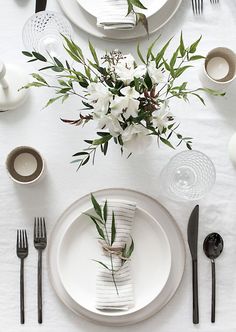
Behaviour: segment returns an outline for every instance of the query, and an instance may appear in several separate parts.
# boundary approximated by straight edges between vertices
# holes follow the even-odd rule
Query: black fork
[[[38,251],[38,323],[41,324],[43,320],[42,309],[42,253],[45,248],[46,248],[47,244],[47,236],[46,231],[45,218],[35,218],[34,225],[34,246]]]
[[[203,0],[192,0],[192,8],[193,12],[195,15],[199,15],[203,13]]]
[[[25,317],[24,298],[24,260],[28,255],[28,243],[26,230],[17,230],[17,238],[16,251],[17,255],[21,262],[20,267],[20,320],[21,324],[25,324]]]

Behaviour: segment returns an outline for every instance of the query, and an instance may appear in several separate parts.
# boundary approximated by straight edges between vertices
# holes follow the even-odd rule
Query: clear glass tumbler
[[[188,150],[179,153],[172,158],[169,162],[164,168],[161,173],[161,188],[163,192],[170,196],[174,198],[190,200],[197,200],[203,197],[210,191],[213,186],[215,182],[216,176],[216,172],[213,163],[206,155],[201,152],[194,150]]]
[[[22,37],[25,48],[29,51],[35,51],[47,56],[48,54],[52,57],[54,57],[65,60],[66,56],[66,52],[63,45],[63,35],[71,39],[72,35],[72,28],[70,23],[64,16],[59,13],[50,11],[41,11],[31,16],[25,24],[23,28]]]

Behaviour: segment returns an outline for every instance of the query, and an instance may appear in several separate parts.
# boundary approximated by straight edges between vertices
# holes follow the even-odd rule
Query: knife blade
[[[199,216],[199,205],[196,205],[191,214],[189,220],[187,231],[188,242],[191,255],[192,259],[192,280],[193,302],[193,323],[198,325],[199,321],[199,315],[198,294],[198,263],[197,258],[198,238]]]
[[[42,11],[44,11],[46,9],[47,1],[48,0],[36,0],[35,14],[36,13]]]

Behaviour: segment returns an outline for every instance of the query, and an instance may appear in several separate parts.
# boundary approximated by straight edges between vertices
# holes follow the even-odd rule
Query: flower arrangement
[[[47,106],[59,100],[63,103],[72,95],[77,96],[82,102],[84,107],[77,119],[61,119],[66,123],[78,126],[83,126],[91,122],[96,123],[96,131],[97,137],[85,141],[88,145],[85,149],[74,154],[74,162],[78,163],[78,169],[90,161],[94,162],[96,151],[100,148],[103,154],[107,154],[109,144],[112,140],[120,148],[122,155],[125,150],[128,156],[135,152],[143,152],[155,137],[158,143],[162,143],[172,148],[183,143],[191,150],[192,138],[181,135],[177,130],[179,125],[170,109],[170,101],[177,98],[187,102],[190,96],[196,97],[204,104],[204,100],[200,94],[203,91],[215,95],[224,95],[214,90],[201,88],[191,89],[187,81],[180,81],[181,76],[192,67],[192,63],[204,57],[196,53],[201,37],[195,41],[189,46],[185,46],[181,32],[179,44],[170,58],[166,58],[166,51],[170,44],[170,39],[158,52],[154,52],[155,41],[150,45],[144,57],[138,44],[137,51],[139,59],[139,64],[131,54],[124,55],[118,50],[107,52],[99,59],[93,46],[89,41],[89,48],[93,59],[86,59],[80,47],[74,41],[64,37],[66,50],[74,63],[72,67],[67,60],[64,64],[58,58],[48,55],[48,58],[36,52],[22,52],[25,56],[29,57],[29,62],[38,61],[45,65],[39,71],[53,70],[56,77],[56,83],[51,85],[46,78],[37,73],[31,74],[35,80],[23,88],[38,87],[53,88],[56,95],[48,101]]]

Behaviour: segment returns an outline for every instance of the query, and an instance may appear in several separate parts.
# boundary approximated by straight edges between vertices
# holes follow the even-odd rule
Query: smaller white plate
[[[168,238],[159,223],[148,214],[141,209],[137,207],[133,224],[132,235],[135,246],[131,261],[131,270],[135,294],[135,303],[134,307],[127,311],[100,311],[95,308],[96,298],[96,277],[98,266],[92,259],[102,261],[99,245],[97,241],[98,236],[94,225],[86,215],[82,214],[69,226],[62,239],[58,254],[58,269],[60,276],[61,282],[69,296],[80,306],[89,311],[100,315],[111,316],[121,316],[133,313],[145,307],[159,295],[165,286],[169,277],[171,266],[171,252]],[[84,212],[92,213],[92,209]]]
[[[167,1],[172,1],[170,0],[142,0],[142,4],[148,9],[144,10],[143,10],[137,7],[138,12],[141,12],[145,14],[148,18],[150,17],[156,13],[164,6]],[[77,0],[80,6],[91,15],[95,17],[99,16],[98,15],[98,7],[100,11],[104,4],[104,0],[96,0],[96,6],[94,6],[94,0]],[[112,0],[115,1],[117,0]]]

